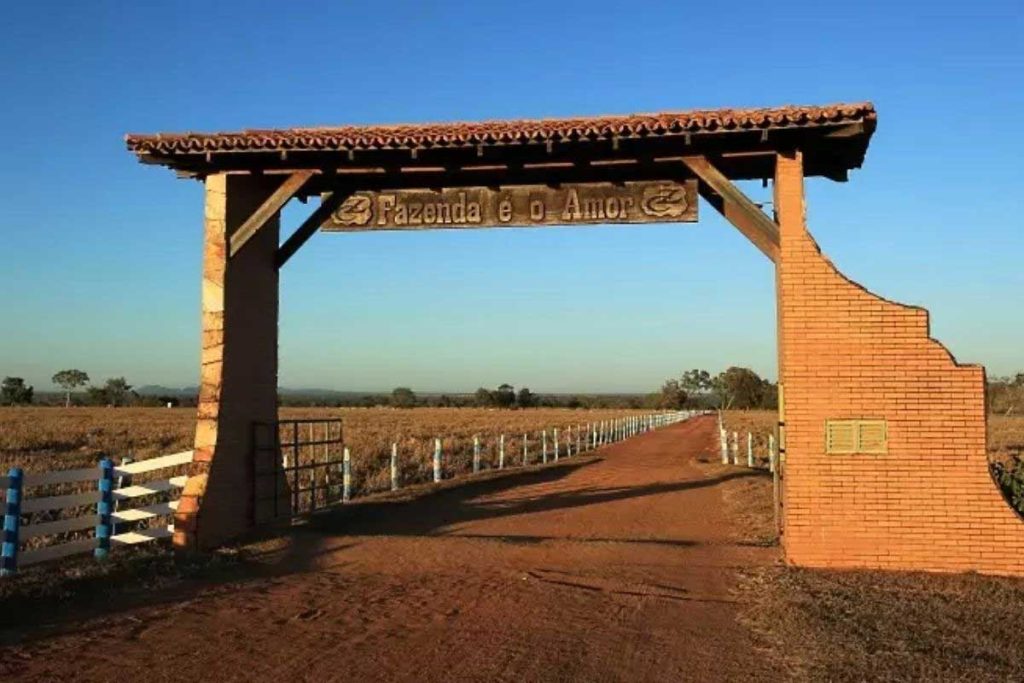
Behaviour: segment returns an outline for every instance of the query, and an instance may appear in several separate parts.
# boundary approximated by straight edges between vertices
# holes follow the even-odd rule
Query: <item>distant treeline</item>
[[[647,394],[536,394],[526,387],[517,388],[506,383],[492,389],[482,387],[471,393],[416,393],[408,387],[398,387],[389,392],[348,392],[325,390],[280,390],[279,405],[291,407],[488,407],[512,409],[533,407],[663,409],[706,408],[744,409],[776,409],[778,404],[778,384],[762,378],[751,369],[734,366],[714,375],[704,369],[692,369],[665,381],[659,391]],[[37,392],[20,377],[7,376],[0,385],[0,405],[174,406],[193,406],[197,405],[198,389],[176,390],[161,387],[143,387],[136,389],[122,377],[110,378],[100,385],[91,385],[87,373],[77,370],[63,370],[54,375],[53,382],[63,388],[63,392]],[[1018,414],[1024,411],[1024,372],[1013,376],[988,378],[986,396],[988,411],[1001,414]]]

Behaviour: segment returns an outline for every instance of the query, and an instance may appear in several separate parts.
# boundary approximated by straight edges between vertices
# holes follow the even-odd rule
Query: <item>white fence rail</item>
[[[0,557],[0,576],[14,574],[19,567],[91,552],[98,558],[104,559],[113,547],[139,544],[170,537],[173,533],[173,524],[117,532],[117,525],[130,525],[173,516],[179,504],[173,498],[185,484],[187,477],[183,475],[139,483],[131,482],[133,476],[188,464],[194,459],[192,450],[135,462],[126,462],[116,466],[107,458],[98,467],[38,473],[24,473],[18,468],[11,469],[5,477],[0,477],[0,490],[6,489],[2,553]],[[553,439],[549,446],[547,429],[541,433],[539,463],[557,462],[563,453],[568,457],[704,414],[708,411],[672,411],[605,420],[562,430],[551,430]],[[21,525],[22,516],[47,516],[43,513],[81,508],[94,505],[93,512],[52,520],[42,520]],[[87,484],[90,490],[52,495],[31,496],[27,493],[35,488]],[[88,533],[91,528],[95,533],[84,538],[60,539],[48,546],[21,548],[30,540]],[[395,491],[400,487],[397,444],[392,444],[391,487]],[[440,482],[442,455],[441,439],[435,439],[434,480]],[[134,500],[158,495],[167,494],[173,499],[130,507]],[[343,502],[351,498],[351,472],[345,467]],[[499,470],[505,467],[505,441],[503,433],[499,438]],[[477,438],[474,450],[474,472],[480,472],[480,442]],[[530,464],[527,442],[524,434],[522,465]],[[346,465],[351,455],[345,448]]]
[[[18,468],[11,469],[5,477],[0,477],[0,488],[6,490],[0,575],[14,574],[19,567],[69,556],[93,552],[97,558],[106,557],[112,547],[143,543],[172,536],[172,524],[117,533],[117,526],[173,516],[179,502],[173,500],[128,507],[134,499],[162,494],[176,495],[187,479],[184,475],[133,484],[131,480],[133,476],[192,463],[193,451],[185,451],[146,460],[117,465],[108,459],[101,460],[99,467],[26,474]],[[30,516],[95,505],[94,512],[58,519],[21,524],[22,515]],[[76,484],[89,485],[89,490],[57,495],[32,496],[27,493],[36,488]],[[94,528],[94,534],[89,537],[58,541],[45,546],[22,549],[22,544],[34,539],[86,532]]]

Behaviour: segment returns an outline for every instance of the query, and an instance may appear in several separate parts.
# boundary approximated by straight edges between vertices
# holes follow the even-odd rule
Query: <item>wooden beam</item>
[[[327,218],[352,194],[351,190],[345,189],[338,189],[322,199],[320,204],[301,225],[277,250],[275,261],[279,270],[320,227]]]
[[[233,257],[244,245],[255,234],[275,215],[281,210],[284,206],[303,186],[317,172],[313,170],[301,170],[290,174],[283,182],[249,217],[231,236],[230,241],[229,257]]]
[[[780,247],[779,226],[770,218],[735,185],[703,156],[687,156],[682,159],[684,164],[701,180],[701,194],[728,220],[772,261],[777,263]],[[712,191],[717,198],[708,195],[707,190]]]

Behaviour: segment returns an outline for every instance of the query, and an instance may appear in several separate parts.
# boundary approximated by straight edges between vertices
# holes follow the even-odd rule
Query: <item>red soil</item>
[[[735,586],[739,569],[777,561],[776,549],[737,545],[721,498],[728,479],[745,473],[727,470],[708,475],[695,461],[700,456],[714,457],[714,419],[702,417],[604,448],[596,456],[565,460],[557,466],[471,482],[407,500],[366,500],[293,529],[252,575],[219,584],[211,580],[146,595],[151,604],[114,607],[43,634],[24,634],[22,642],[1,653],[19,680],[110,680],[607,681],[764,680],[778,678],[737,620]]]

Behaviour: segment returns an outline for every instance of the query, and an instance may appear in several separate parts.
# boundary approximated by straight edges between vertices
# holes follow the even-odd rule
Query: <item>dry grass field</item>
[[[397,443],[407,482],[426,479],[435,436],[442,438],[446,460],[455,469],[468,465],[474,435],[481,437],[484,467],[496,464],[498,435],[506,434],[506,463],[517,464],[521,458],[523,434],[527,433],[533,458],[539,454],[541,430],[560,429],[563,448],[566,429],[597,422],[642,412],[623,410],[579,410],[542,408],[521,410],[458,408],[418,408],[409,410],[385,408],[282,408],[281,419],[342,417],[346,444],[352,449],[353,473],[357,493],[385,488],[385,477],[391,442]],[[29,472],[85,467],[95,464],[102,457],[143,459],[191,448],[195,422],[195,408],[0,408],[0,469],[18,466]]]

